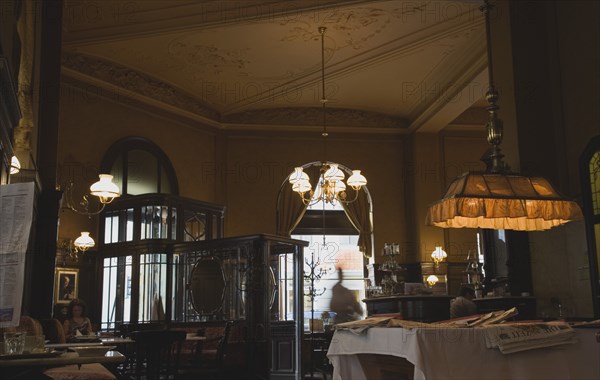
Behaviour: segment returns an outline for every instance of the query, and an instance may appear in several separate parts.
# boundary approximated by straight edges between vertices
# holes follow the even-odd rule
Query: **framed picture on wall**
[[[72,300],[78,298],[78,269],[70,268],[56,268],[55,282],[54,301],[55,304],[68,303]]]

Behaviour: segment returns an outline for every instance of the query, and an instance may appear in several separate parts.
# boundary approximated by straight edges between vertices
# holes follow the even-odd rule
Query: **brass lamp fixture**
[[[345,175],[344,170],[340,168],[338,164],[331,162],[324,161],[320,163],[320,177],[313,191],[308,174],[304,171],[304,167],[296,167],[292,173],[288,176],[288,181],[292,186],[292,190],[297,193],[305,205],[312,205],[323,201],[327,203],[334,204],[338,202],[345,203],[350,203],[356,200],[360,189],[367,184],[366,178],[362,175],[360,170],[352,170],[349,178],[344,182]],[[319,27],[319,32],[321,36],[321,49],[322,63],[321,67],[322,85],[322,97],[321,99],[323,115],[323,129],[322,136],[326,139],[328,136],[326,120],[326,111],[325,106],[327,102],[325,94],[325,47],[324,38],[326,31],[326,27]],[[349,198],[346,190],[348,186],[354,190],[354,196]]]
[[[64,255],[63,260],[68,257],[78,260],[78,253],[85,253],[89,249],[95,246],[95,241],[91,237],[89,232],[81,232],[81,235],[73,241],[72,239],[68,239],[60,240],[57,245],[58,250]]]
[[[113,200],[121,195],[118,186],[112,182],[113,176],[108,174],[99,174],[99,180],[90,186],[90,194],[97,197],[101,205],[96,211],[90,211],[89,209],[90,203],[88,194],[84,195],[79,203],[80,208],[76,207],[73,200],[73,189],[74,185],[71,181],[66,189],[66,207],[75,212],[84,215],[91,216],[100,214],[104,209],[105,205],[111,203]]]
[[[75,239],[74,244],[75,248],[79,250],[80,251],[84,252],[91,248],[95,246],[95,241],[90,237],[90,233],[86,231],[80,233],[82,234],[77,238]]]
[[[426,279],[427,284],[431,287],[435,286],[439,280],[439,278],[435,275],[431,274],[433,275],[429,275]]]
[[[436,246],[435,250],[432,252],[431,256],[434,262],[436,269],[439,265],[439,263],[444,261],[447,257],[447,253],[443,250],[441,246]]]
[[[446,228],[479,228],[536,231],[544,230],[583,218],[581,210],[577,203],[561,195],[546,179],[539,177],[529,177],[511,172],[502,159],[504,157],[499,146],[502,140],[503,124],[497,113],[499,108],[497,104],[499,96],[493,81],[493,65],[491,43],[490,18],[491,4],[486,0],[481,8],[485,17],[489,81],[489,88],[486,94],[489,118],[486,124],[487,140],[492,146],[490,157],[490,165],[484,173],[471,172],[461,175],[450,184],[443,198],[429,207],[426,218],[426,224]]]

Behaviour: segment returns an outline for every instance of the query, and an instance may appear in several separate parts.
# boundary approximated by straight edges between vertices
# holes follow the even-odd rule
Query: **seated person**
[[[452,300],[450,308],[450,318],[456,318],[468,316],[472,315],[477,314],[477,308],[474,302],[471,300],[475,298],[475,292],[473,288],[469,286],[462,286],[459,292],[459,296]]]
[[[92,335],[94,334],[90,320],[86,315],[86,307],[84,302],[78,299],[74,299],[69,304],[67,312],[67,319],[63,322],[63,327],[67,340],[73,339],[77,336],[84,335]]]

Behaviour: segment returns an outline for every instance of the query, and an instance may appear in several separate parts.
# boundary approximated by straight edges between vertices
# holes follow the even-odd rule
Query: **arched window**
[[[158,146],[149,140],[139,137],[128,137],[113,144],[106,153],[100,167],[101,172],[112,174],[123,195],[160,194],[170,194],[175,195],[179,193],[176,175],[170,160]]]
[[[581,157],[580,162],[584,210],[588,248],[590,272],[590,278],[592,285],[592,290],[594,313],[596,317],[600,317],[600,213],[600,135],[593,138],[588,144]]]
[[[309,319],[321,319],[324,312],[330,313],[331,290],[338,280],[337,268],[341,268],[343,273],[343,285],[355,293],[358,301],[365,298],[364,270],[365,260],[372,253],[372,201],[366,185],[359,191],[355,202],[343,206],[340,202],[330,203],[318,202],[307,207],[300,199],[286,179],[280,189],[277,208],[277,223],[278,233],[284,235],[290,234],[292,238],[307,241],[309,245],[304,254],[305,297],[304,301],[305,319],[305,329],[309,329]],[[308,172],[310,178],[317,181],[321,167],[320,161],[303,165],[304,170]],[[342,165],[338,167],[350,174],[350,170]],[[362,226],[362,232],[358,230],[358,226]]]
[[[190,302],[186,302],[188,295],[184,287],[185,266],[179,262],[179,257],[172,255],[172,244],[215,239],[223,236],[224,206],[178,196],[178,186],[175,172],[168,158],[157,145],[143,138],[131,137],[119,141],[109,148],[101,164],[101,172],[110,172],[124,195],[106,206],[101,215],[100,226],[99,255],[103,261],[102,273],[101,328],[112,330],[122,323],[132,323],[162,320],[177,320],[191,308]]]

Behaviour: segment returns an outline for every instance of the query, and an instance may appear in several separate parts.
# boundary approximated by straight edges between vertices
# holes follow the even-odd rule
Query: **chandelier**
[[[113,176],[108,174],[99,174],[99,180],[90,186],[90,194],[98,198],[101,205],[97,210],[93,211],[89,210],[90,203],[88,194],[85,194],[79,202],[79,207],[75,205],[73,198],[73,193],[74,183],[71,181],[66,188],[66,207],[79,214],[90,216],[97,215],[103,211],[105,206],[121,195],[118,186],[112,182]]]
[[[488,169],[483,173],[469,172],[458,177],[449,186],[443,198],[429,207],[425,224],[446,228],[481,228],[529,231],[541,231],[576,220],[582,219],[582,212],[577,203],[568,199],[555,190],[546,179],[539,177],[529,177],[511,172],[506,164],[502,161],[503,155],[499,146],[502,140],[503,124],[497,113],[499,108],[497,104],[499,96],[493,81],[493,65],[491,45],[490,16],[491,4],[486,0],[481,8],[485,16],[489,85],[486,98],[489,104],[487,108],[489,114],[486,126],[488,143],[492,145]]]
[[[332,162],[325,161],[320,163],[320,174],[314,190],[312,187],[309,176],[304,170],[305,167],[296,167],[292,173],[288,177],[289,182],[292,186],[292,190],[298,194],[305,205],[311,205],[321,202],[335,204],[339,202],[344,203],[350,203],[356,200],[360,189],[367,184],[366,178],[362,175],[360,170],[340,169],[340,165]],[[319,27],[318,30],[321,36],[321,71],[322,97],[320,101],[322,105],[323,121],[323,130],[322,135],[325,140],[328,136],[326,120],[326,111],[325,106],[327,102],[325,94],[325,44],[324,40],[326,27]],[[347,186],[354,190],[354,196],[348,196]],[[345,183],[345,176],[345,171],[351,174]]]

